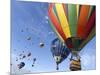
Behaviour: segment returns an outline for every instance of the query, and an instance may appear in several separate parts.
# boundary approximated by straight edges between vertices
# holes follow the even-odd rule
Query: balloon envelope
[[[20,69],[24,67],[25,65],[25,63],[24,62],[20,62],[20,64],[18,64],[18,68]]]
[[[67,47],[71,50],[74,50],[72,49],[80,51],[95,35],[95,25],[96,13],[95,6],[86,5],[68,4],[54,3],[56,4],[50,4],[48,13],[49,17],[49,22],[54,31],[57,35],[60,41],[65,43]]]
[[[57,38],[53,40],[51,46],[51,51],[54,58],[57,64],[61,63],[64,59],[66,59],[70,52],[69,50],[64,43],[63,43]]]

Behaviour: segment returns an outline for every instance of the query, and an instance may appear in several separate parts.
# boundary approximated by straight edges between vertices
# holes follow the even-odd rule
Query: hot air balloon
[[[31,55],[30,51],[27,56],[30,57],[28,56],[32,56]]]
[[[18,64],[18,68],[20,69],[24,67],[25,65],[25,63],[24,62],[20,62],[20,64]]]
[[[80,62],[77,63],[81,64],[81,62],[80,58],[79,53],[84,47],[95,35],[95,27],[96,11],[95,6],[85,5],[69,4],[57,3],[53,3],[49,5],[48,15],[49,17],[49,23],[53,30],[57,35],[57,36],[61,42],[63,42],[67,47],[70,51],[72,55],[71,58],[71,59],[72,64],[74,60],[75,62],[78,60],[80,60]],[[75,60],[72,59],[74,57],[78,58]],[[78,68],[79,69],[81,70],[81,68]],[[73,65],[75,65],[74,63]],[[81,65],[79,66],[81,67]],[[70,70],[72,70],[71,68]]]
[[[44,43],[40,42],[42,43],[39,44],[41,48],[44,47]]]
[[[51,46],[51,51],[54,58],[56,62],[57,66],[56,70],[57,69],[58,71],[59,67],[58,66],[66,57],[67,59],[67,55],[68,56],[70,52],[64,44],[57,38],[53,40]]]
[[[23,55],[22,59],[27,58],[25,57],[27,56]]]
[[[33,66],[34,68],[35,61],[36,63],[36,58],[33,58],[32,68]]]

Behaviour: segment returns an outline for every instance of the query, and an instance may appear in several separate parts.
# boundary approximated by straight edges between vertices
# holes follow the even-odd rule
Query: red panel
[[[73,48],[73,45],[71,44],[67,44],[67,46],[69,49]]]
[[[87,21],[87,19],[89,12],[90,6],[88,5],[82,5],[81,7],[80,14],[79,18],[78,23],[77,36],[81,38],[84,38],[84,35],[86,30],[85,29]]]
[[[65,34],[64,34],[60,24],[59,23],[57,19],[52,10],[53,6],[54,5],[50,4],[49,11],[49,15],[50,19],[57,30],[58,32],[66,42],[66,38]]]
[[[87,38],[87,37],[95,25],[96,13],[96,11],[94,10],[88,21],[87,26],[86,24],[86,29],[85,38]]]
[[[72,41],[71,37],[70,39],[69,37],[66,41],[66,44],[69,49],[74,48]]]

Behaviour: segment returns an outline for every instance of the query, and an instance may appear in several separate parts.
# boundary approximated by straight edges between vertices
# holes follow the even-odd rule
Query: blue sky
[[[20,2],[13,0],[12,1],[12,5],[11,10],[12,8],[11,15],[11,49],[11,63],[13,64],[11,68],[13,73],[28,73],[45,72],[55,72],[56,70],[56,64],[51,53],[50,48],[51,41],[55,39],[57,37],[53,31],[48,23],[48,3],[29,2]],[[81,58],[82,62],[82,69],[85,70],[91,70],[95,69],[96,61],[95,63],[96,57],[95,58],[96,50],[96,37],[94,37],[82,50],[80,53]],[[69,71],[69,62],[70,54],[68,58],[69,59],[64,60],[59,66],[60,70],[58,71]],[[23,53],[22,52],[23,50],[25,55],[30,52],[32,53],[31,57],[28,57],[22,60],[16,61],[16,57],[19,58],[19,54]],[[26,63],[25,67],[20,70],[19,71],[16,65],[23,61],[24,62]],[[31,60],[34,58],[36,58],[35,66],[33,67],[31,66],[33,61]],[[41,42],[44,43],[44,47],[42,48],[41,49],[39,45]],[[30,37],[31,37],[31,40],[28,40],[26,39]]]

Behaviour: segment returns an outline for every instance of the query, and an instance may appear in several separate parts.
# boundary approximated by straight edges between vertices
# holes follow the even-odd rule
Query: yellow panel
[[[79,4],[76,5],[77,13],[77,19],[79,15]]]
[[[63,6],[62,4],[55,4],[56,10],[58,14],[59,19],[61,24],[61,26],[65,35],[67,38],[70,37],[71,37],[69,26],[66,16],[64,11]]]

